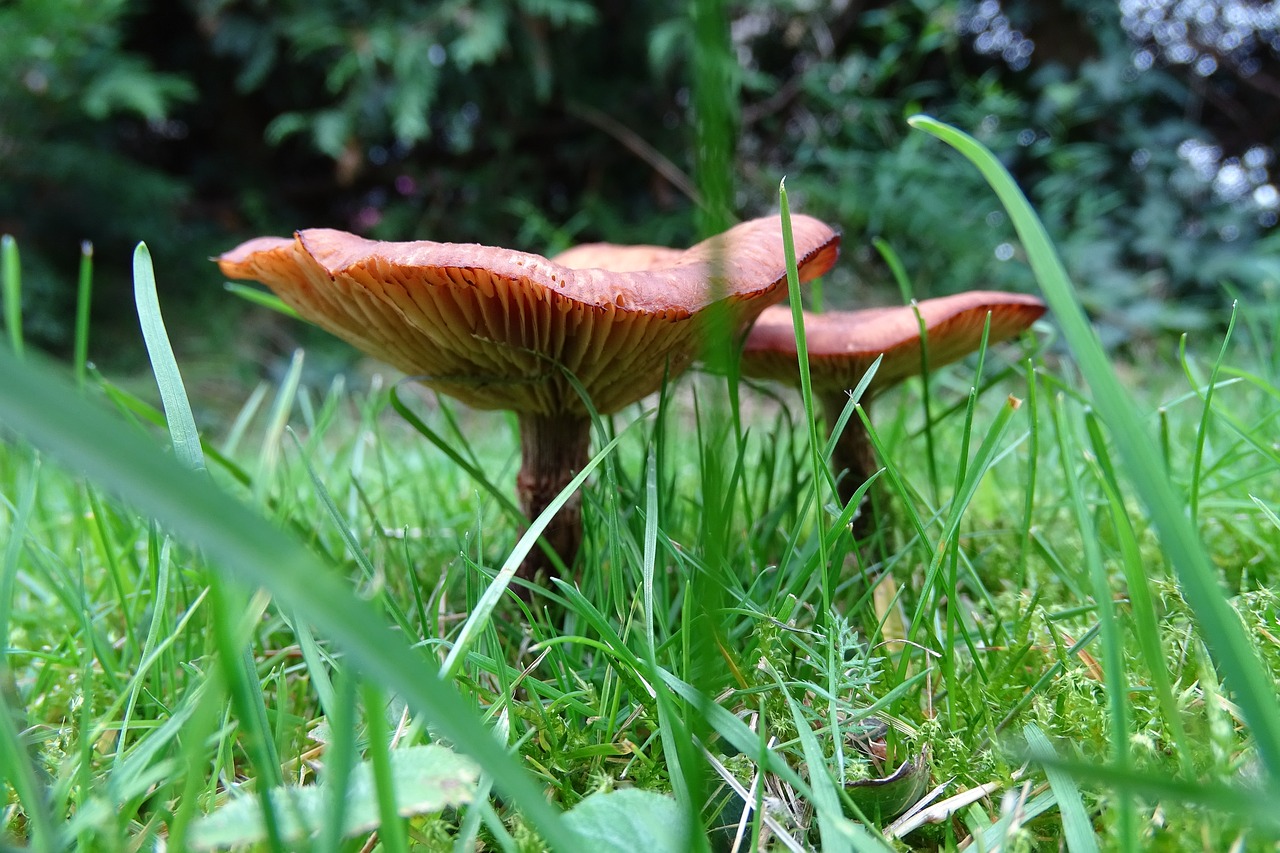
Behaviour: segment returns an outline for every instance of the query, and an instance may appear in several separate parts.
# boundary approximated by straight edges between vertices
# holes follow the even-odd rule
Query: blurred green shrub
[[[100,314],[113,306],[111,271],[127,269],[127,247],[146,237],[168,284],[215,295],[218,278],[204,258],[247,236],[326,224],[385,238],[495,242],[551,252],[586,239],[682,243],[693,235],[689,8],[683,0],[390,0],[107,0],[21,0],[0,7],[0,229],[17,233],[24,249],[31,337],[57,344],[79,239],[92,239],[99,248]],[[943,148],[906,130],[905,116],[923,110],[970,130],[1004,158],[1040,208],[1109,340],[1212,322],[1224,278],[1249,291],[1276,275],[1271,249],[1275,210],[1266,206],[1271,150],[1280,127],[1275,95],[1256,85],[1279,63],[1263,38],[1252,45],[1249,62],[1170,59],[1131,23],[1140,0],[1007,1],[743,0],[729,7],[736,64],[727,97],[738,105],[736,212],[749,217],[775,206],[777,180],[786,173],[796,206],[844,227],[848,259],[826,290],[835,303],[891,300],[892,285],[870,239],[883,236],[902,256],[922,295],[976,287],[1029,287],[1030,280],[1004,215],[976,174]],[[1225,191],[1222,176],[1232,168],[1249,177],[1245,191]]]
[[[1110,344],[1158,331],[1194,329],[1219,320],[1229,303],[1219,285],[1230,279],[1247,291],[1280,277],[1280,269],[1260,240],[1274,229],[1277,197],[1267,168],[1280,123],[1259,121],[1241,128],[1234,120],[1266,106],[1225,66],[1204,77],[1189,65],[1143,61],[1144,46],[1121,26],[1121,9],[1145,4],[1081,0],[957,3],[950,0],[918,0],[869,8],[851,1],[844,18],[802,3],[754,2],[748,15],[764,19],[740,45],[759,93],[745,108],[744,145],[769,181],[787,171],[789,185],[810,212],[839,221],[851,235],[846,252],[859,279],[884,287],[890,276],[866,237],[882,236],[901,254],[923,293],[938,293],[978,287],[1025,288],[1031,281],[1006,218],[976,173],[935,143],[907,133],[903,117],[922,110],[971,131],[1006,161],[1036,204]],[[1251,158],[1250,179],[1234,189],[1223,184]],[[1255,61],[1277,65],[1272,49],[1258,45]],[[795,44],[780,52],[773,36],[795,33]],[[1145,14],[1173,13],[1154,1]]]
[[[69,332],[75,267],[81,239],[90,237],[105,244],[172,232],[168,217],[186,194],[181,176],[168,175],[134,155],[138,127],[161,126],[177,103],[194,101],[196,90],[181,76],[157,71],[148,57],[123,45],[122,29],[133,4],[124,0],[19,0],[0,5],[0,231],[17,235],[23,251],[25,316],[29,335],[44,342],[65,340]]]
[[[257,0],[193,0],[211,54],[235,68],[233,100],[254,104],[266,143],[278,149],[321,153],[329,163],[323,171],[305,168],[309,189],[328,198],[308,205],[315,220],[381,237],[518,243],[534,249],[563,247],[591,221],[593,233],[656,233],[655,239],[676,240],[689,217],[665,192],[654,195],[652,172],[593,119],[600,114],[637,128],[651,145],[678,150],[682,140],[679,122],[654,123],[671,106],[672,88],[655,79],[647,58],[652,33],[682,14],[683,4],[672,2],[594,4],[580,0],[465,0],[375,3],[323,0],[268,3]],[[300,171],[285,163],[283,174]]]

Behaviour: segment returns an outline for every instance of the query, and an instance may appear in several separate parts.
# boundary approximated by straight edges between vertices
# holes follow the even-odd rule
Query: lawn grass
[[[245,390],[243,409],[202,434],[165,334],[146,249],[134,259],[138,303],[163,411],[85,369],[87,326],[79,325],[72,383],[23,346],[17,246],[0,246],[9,351],[0,356],[0,529],[4,532],[0,571],[0,764],[6,840],[42,850],[180,850],[238,840],[271,850],[464,849],[879,849],[894,845],[974,849],[1263,848],[1277,837],[1280,623],[1273,583],[1280,560],[1280,448],[1276,443],[1279,306],[1239,305],[1226,337],[1165,346],[1157,362],[1114,368],[1096,346],[1043,232],[999,167],[968,146],[1009,209],[1055,317],[1017,344],[984,352],[880,402],[870,431],[886,468],[870,486],[879,522],[867,541],[853,541],[824,462],[831,449],[813,423],[811,394],[737,382],[723,352],[649,402],[593,423],[595,456],[581,478],[586,536],[578,573],[524,605],[508,592],[516,565],[535,543],[510,499],[519,446],[510,416],[468,411],[391,376],[362,388],[306,386],[299,352],[279,382]],[[710,174],[699,179],[713,220],[732,184]],[[966,139],[925,120],[920,124],[965,151]]]
[[[1276,837],[1273,772],[1233,678],[1246,667],[1274,693],[1280,662],[1274,574],[1280,563],[1280,454],[1274,440],[1280,393],[1275,384],[1277,305],[1241,306],[1230,337],[1164,347],[1161,360],[1122,371],[1141,434],[1205,554],[1252,660],[1223,660],[1142,497],[1106,413],[1052,340],[1053,326],[930,377],[928,422],[917,385],[879,403],[872,429],[888,465],[873,487],[885,518],[869,542],[853,542],[814,449],[815,433],[795,392],[691,374],[655,399],[597,424],[597,467],[584,487],[585,547],[576,584],[560,583],[528,607],[498,592],[526,547],[508,501],[519,446],[510,417],[469,411],[405,384],[394,395],[435,438],[428,441],[391,404],[391,387],[301,386],[301,354],[279,384],[251,390],[227,430],[161,450],[164,429],[190,414],[184,393],[164,394],[168,420],[102,378],[87,394],[116,408],[88,404],[28,352],[24,366],[4,355],[3,419],[10,431],[0,453],[0,621],[5,637],[0,741],[6,836],[37,849],[180,849],[217,836],[199,817],[237,803],[230,830],[266,849],[364,849],[376,824],[383,849],[574,848],[573,832],[649,847],[879,849],[886,844],[976,849],[1263,847]],[[315,837],[298,839],[288,827],[304,807],[270,788],[312,786],[321,800]],[[925,823],[893,818],[933,792],[934,821]],[[455,766],[412,748],[440,743],[476,760]],[[665,795],[628,801],[590,795],[629,788]],[[177,364],[153,349],[158,377]],[[870,785],[907,763],[895,783]]]

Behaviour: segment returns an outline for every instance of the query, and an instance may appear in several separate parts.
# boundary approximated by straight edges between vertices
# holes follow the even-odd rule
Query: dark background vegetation
[[[378,238],[492,243],[551,253],[583,239],[684,244],[696,239],[689,68],[691,28],[687,2],[668,0],[392,0],[12,0],[0,4],[0,231],[16,235],[22,250],[27,334],[54,352],[69,347],[77,247],[87,238],[96,246],[95,358],[122,357],[134,336],[127,276],[131,246],[145,238],[156,258],[163,299],[199,320],[213,345],[226,344],[241,304],[223,293],[209,257],[250,236],[313,226],[340,227]],[[1267,5],[1229,0],[1054,0],[867,2],[856,0],[755,0],[731,5],[738,128],[736,214],[745,218],[775,208],[777,180],[786,175],[794,207],[840,225],[846,236],[846,259],[824,289],[829,305],[890,302],[898,292],[871,239],[881,236],[901,255],[921,296],[979,287],[1026,289],[1032,285],[1007,222],[978,176],[941,145],[907,129],[904,117],[923,110],[972,132],[1003,157],[1039,207],[1109,344],[1221,323],[1231,290],[1264,299],[1277,276],[1275,224],[1280,203],[1271,175],[1280,123],[1277,13]]]

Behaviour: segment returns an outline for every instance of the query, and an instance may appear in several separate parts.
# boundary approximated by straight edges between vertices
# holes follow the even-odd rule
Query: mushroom
[[[552,262],[574,269],[605,269],[614,272],[634,272],[651,270],[673,265],[684,250],[649,245],[621,245],[605,243],[580,244],[553,257]]]
[[[951,296],[925,300],[914,305],[819,313],[804,312],[804,329],[813,391],[824,409],[828,427],[834,429],[848,399],[848,392],[855,388],[877,357],[884,357],[860,401],[865,411],[874,395],[920,372],[925,341],[930,369],[949,364],[978,349],[988,314],[991,318],[988,342],[993,345],[1018,335],[1046,311],[1043,301],[1023,294],[974,291]],[[742,375],[798,385],[797,348],[791,310],[779,306],[764,310],[747,337],[742,358]],[[834,447],[832,462],[838,477],[838,494],[846,504],[877,467],[873,449],[860,418],[852,417]],[[854,530],[866,532],[867,521]],[[922,342],[921,320],[927,334]]]
[[[574,376],[599,414],[610,414],[658,389],[666,376],[681,373],[700,347],[698,314],[717,301],[730,305],[739,329],[745,329],[764,308],[787,294],[780,217],[774,216],[746,222],[687,250],[640,247],[582,246],[554,260],[505,248],[433,242],[378,242],[336,230],[314,229],[297,232],[292,239],[264,237],[249,241],[216,259],[225,276],[264,282],[304,318],[435,389],[478,409],[512,409],[518,416],[523,456],[516,487],[522,510],[535,519],[588,461],[590,415],[570,377]],[[828,271],[838,255],[839,237],[829,226],[811,217],[795,216],[792,221],[800,274],[807,281]],[[574,560],[582,537],[580,501],[575,496],[543,534],[567,567]],[[529,580],[552,565],[545,555],[535,550],[519,571]]]

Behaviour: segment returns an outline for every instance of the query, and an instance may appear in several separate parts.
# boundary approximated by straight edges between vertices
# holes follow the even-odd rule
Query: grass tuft
[[[1241,306],[1230,342],[1189,340],[1130,383],[1125,364],[1073,363],[1052,347],[1052,325],[878,397],[874,421],[852,398],[839,419],[860,418],[881,458],[879,529],[855,542],[848,529],[853,507],[833,503],[829,445],[802,393],[733,381],[731,350],[633,410],[593,420],[594,456],[572,485],[583,496],[584,546],[577,568],[529,606],[508,594],[511,573],[539,536],[510,499],[519,446],[511,418],[457,407],[406,382],[350,377],[317,384],[299,352],[276,381],[244,388],[242,405],[198,431],[200,365],[177,362],[163,330],[153,272],[140,249],[136,286],[156,383],[110,382],[87,366],[75,382],[34,354],[0,353],[0,634],[0,784],[7,798],[0,843],[47,849],[191,849],[214,816],[248,806],[278,820],[257,849],[582,849],[581,830],[602,850],[625,829],[633,845],[701,849],[1067,848],[1175,847],[1192,837],[1214,848],[1264,846],[1277,839],[1267,709],[1257,707],[1280,678],[1275,567],[1280,565],[1280,456],[1272,445],[1280,406],[1274,327]],[[403,810],[403,758],[462,752],[480,767],[472,803]],[[292,835],[297,802],[328,804],[309,839]],[[1089,354],[1068,312],[1063,338],[1076,353]],[[917,788],[884,789],[905,763]],[[1046,263],[1033,229],[1024,240],[1043,275]],[[351,786],[371,792],[354,815]],[[1174,550],[1189,535],[1199,556]]]

